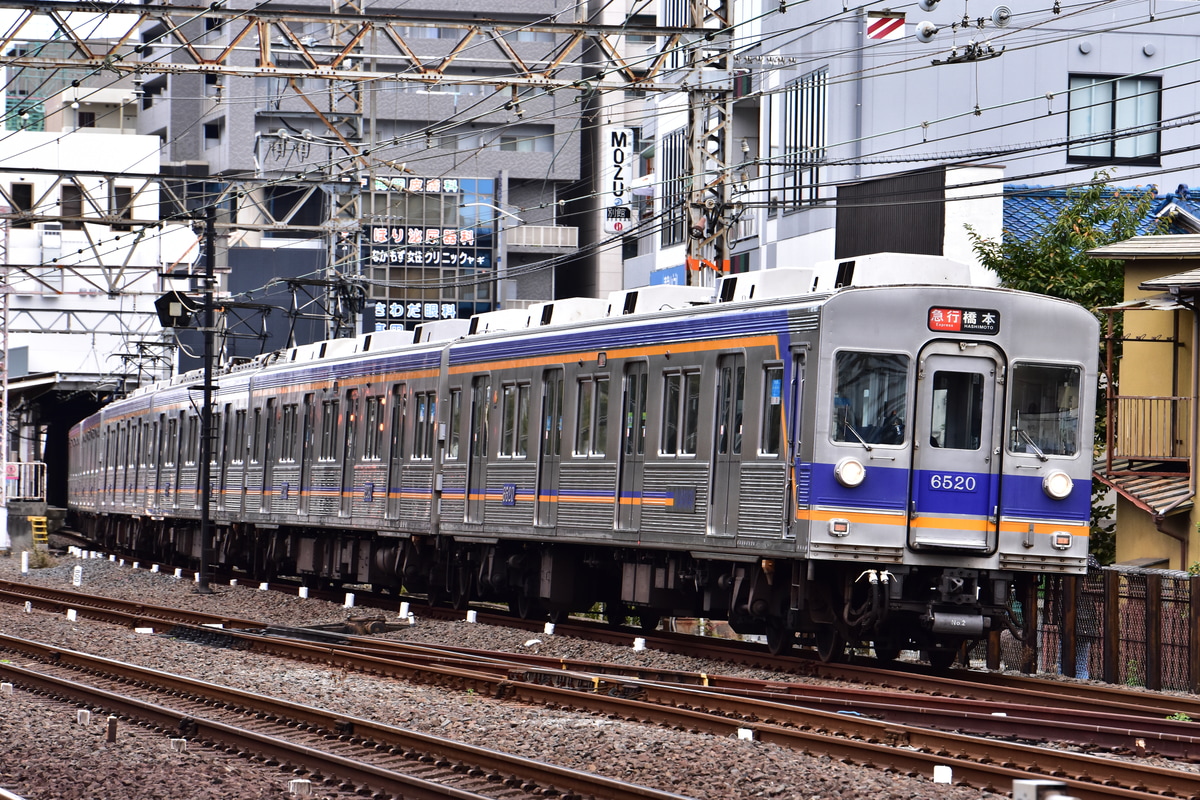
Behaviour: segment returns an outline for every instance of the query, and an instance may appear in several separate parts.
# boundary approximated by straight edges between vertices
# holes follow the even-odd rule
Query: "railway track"
[[[411,800],[483,800],[554,797],[617,800],[686,800],[683,796],[431,736],[327,710],[248,693],[236,689],[38,643],[26,641],[20,651],[37,659],[36,663],[0,663],[0,677],[26,690],[45,693],[53,698],[120,715],[177,737],[253,757],[309,777],[315,783],[336,783],[341,790],[390,795]]]
[[[922,688],[944,695],[897,698],[882,693],[689,673],[676,673],[445,648],[420,647],[381,639],[364,639],[327,631],[304,631],[305,640],[256,624],[242,630],[174,627],[173,636],[221,637],[246,647],[367,672],[400,676],[553,707],[564,707],[721,735],[745,735],[800,750],[917,774],[931,774],[936,766],[951,765],[958,779],[982,788],[1001,787],[1032,772],[1066,781],[1073,795],[1082,798],[1200,797],[1200,774],[996,739],[930,729],[929,721],[940,715],[940,725],[966,729],[974,723],[994,734],[1038,739],[1033,723],[1035,711],[1046,721],[1041,729],[1049,742],[1070,739],[1056,728],[1075,732],[1089,747],[1105,747],[1135,755],[1175,746],[1177,757],[1192,758],[1198,749],[1191,722],[1157,719],[1151,705],[1137,702],[1158,696],[1125,691],[1121,713],[1104,723],[1095,704],[1112,703],[1112,693],[1083,685],[1069,685],[1078,696],[1068,699],[1060,716],[1049,717],[1057,694],[1014,687],[1004,688],[1004,699],[980,700],[980,685],[928,676]],[[83,599],[65,592],[56,601],[43,594],[37,602],[74,603],[83,617],[93,613]],[[25,584],[2,588],[9,602],[23,602]],[[1006,706],[1004,718],[978,704],[985,702]],[[891,674],[890,682],[908,682],[910,676]],[[882,670],[874,670],[876,682],[883,683]],[[1090,702],[1081,696],[1090,691],[1096,696]]]

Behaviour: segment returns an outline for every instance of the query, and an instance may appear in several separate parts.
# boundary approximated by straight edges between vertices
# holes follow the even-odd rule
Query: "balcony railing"
[[[46,464],[42,462],[8,462],[6,472],[6,499],[10,501],[45,501],[46,485]]]
[[[1108,417],[1110,458],[1137,461],[1189,461],[1191,457],[1191,397],[1154,397],[1118,396],[1109,399]]]

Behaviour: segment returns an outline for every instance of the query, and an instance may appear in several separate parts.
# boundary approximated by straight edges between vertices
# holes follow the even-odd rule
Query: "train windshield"
[[[909,357],[901,354],[894,354],[842,351],[836,355],[836,373],[832,436],[834,441],[864,444],[900,444],[904,443],[907,412]]]
[[[1073,366],[1018,364],[1012,370],[1009,422],[1009,451],[1016,453],[1030,453],[1043,457],[1048,455],[1073,456],[1078,452],[1079,445],[1081,368]]]

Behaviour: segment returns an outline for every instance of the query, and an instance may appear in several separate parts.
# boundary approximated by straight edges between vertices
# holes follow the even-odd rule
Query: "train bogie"
[[[762,274],[751,291],[720,290],[715,301],[647,312],[625,295],[602,315],[593,303],[561,325],[545,306],[522,321],[498,318],[457,339],[366,337],[337,347],[296,349],[222,375],[213,406],[212,505],[218,563],[268,576],[285,575],[418,591],[459,605],[476,598],[512,603],[518,612],[560,614],[604,603],[616,618],[691,615],[728,619],[737,631],[765,634],[773,649],[784,649],[798,633],[832,659],[848,644],[872,641],[881,655],[912,647],[939,654],[1013,624],[1009,608],[1014,585],[1045,572],[1083,572],[1087,551],[1091,429],[1098,327],[1088,312],[1061,301],[1003,290],[939,286],[857,287],[797,297]],[[117,549],[173,551],[196,561],[199,511],[198,419],[184,378],[138,391],[81,423],[72,434],[71,506],[81,524]]]

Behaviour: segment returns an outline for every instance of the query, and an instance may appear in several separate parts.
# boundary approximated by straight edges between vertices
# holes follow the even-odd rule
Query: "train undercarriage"
[[[686,552],[519,541],[459,541],[447,536],[371,536],[358,531],[237,523],[213,525],[209,568],[261,581],[292,577],[320,587],[369,585],[375,590],[426,595],[430,602],[464,608],[474,600],[504,603],[522,618],[544,617],[554,622],[601,605],[611,625],[635,624],[650,631],[666,616],[725,619],[737,633],[763,635],[772,653],[788,651],[798,639],[813,646],[823,661],[841,660],[850,648],[872,646],[877,659],[890,662],[903,650],[920,650],[935,667],[951,665],[964,645],[1006,628],[1020,639],[1020,625],[1009,605],[1018,577],[1011,573],[937,567],[884,566],[797,559],[760,558],[750,561],[699,559]],[[90,540],[108,551],[193,569],[200,567],[202,544],[197,520],[78,514],[73,524]]]

